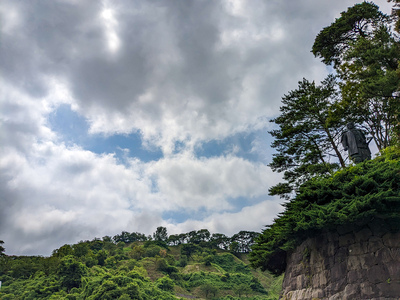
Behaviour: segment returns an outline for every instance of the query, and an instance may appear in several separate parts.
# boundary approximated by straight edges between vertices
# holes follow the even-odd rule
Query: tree
[[[396,95],[399,88],[400,80],[398,68],[399,64],[400,50],[399,44],[391,32],[390,23],[390,18],[379,10],[378,6],[368,1],[352,6],[329,26],[324,28],[316,38],[312,50],[315,56],[320,57],[325,64],[333,64],[341,80],[341,87],[343,98],[342,105],[348,112],[348,118],[363,125],[373,137],[379,150],[383,149],[391,144],[393,133],[400,137],[400,119],[398,113],[400,109],[399,99]]]
[[[312,48],[313,54],[318,57],[321,57],[323,62],[328,65],[333,63],[336,66],[342,63],[343,57],[353,42],[354,42],[360,37],[369,37],[373,32],[374,28],[381,26],[384,22],[388,20],[388,16],[379,11],[379,7],[373,3],[367,2],[362,2],[351,7],[345,12],[341,12],[341,17],[337,19],[330,26],[323,28],[316,38]]]
[[[186,256],[190,259],[192,256],[192,254],[194,254],[199,250],[199,246],[195,244],[191,244],[192,243],[188,244],[183,244],[181,250],[181,255],[185,255]]]
[[[388,2],[392,2],[394,3],[392,11],[392,14],[395,18],[395,30],[398,32],[400,32],[400,0],[388,0]]]
[[[153,239],[156,241],[161,241],[166,242],[168,239],[167,229],[165,227],[159,226],[161,227],[157,227],[156,231],[153,234]]]
[[[214,298],[216,296],[219,290],[218,288],[209,283],[203,284],[200,288],[204,294],[206,299],[207,299],[210,294],[213,294]]]
[[[197,238],[199,241],[199,243],[204,242],[208,242],[210,239],[211,234],[210,233],[208,229],[202,229],[197,231]]]
[[[59,248],[59,249],[54,250],[53,249],[52,256],[57,257],[62,257],[70,255],[73,255],[73,250],[71,245],[66,244]]]
[[[210,239],[211,248],[212,247],[218,248],[220,249],[227,250],[229,247],[230,242],[230,238],[223,234],[217,233],[213,233]]]
[[[4,255],[5,248],[2,246],[4,243],[4,241],[0,240],[0,256]]]
[[[383,149],[390,146],[393,132],[399,128],[399,120],[396,120],[400,108],[399,103],[399,97],[396,95],[400,84],[400,78],[398,73],[398,66],[400,54],[400,46],[396,41],[386,26],[382,26],[374,31],[374,35],[368,38],[360,37],[352,45],[345,57],[346,61],[342,63],[338,70],[338,74],[342,80],[340,84],[343,97],[343,104],[351,114],[350,117],[358,123],[363,124],[372,136],[379,150]]]
[[[250,286],[244,283],[238,284],[240,285],[235,286],[234,290],[235,292],[239,297],[240,298],[242,294],[246,295],[246,298],[248,294],[251,293],[251,289]]]
[[[168,245],[172,245],[175,246],[180,244],[181,243],[179,237],[179,235],[171,235],[169,236],[167,241]]]
[[[255,240],[259,235],[259,233],[251,231],[240,231],[239,233],[235,234],[231,237],[231,243],[237,243],[235,247],[236,247],[236,252],[245,253],[249,253],[251,250],[251,246],[254,244]]]
[[[87,255],[89,250],[89,247],[87,242],[81,242],[77,244],[74,244],[72,247],[73,251],[73,255],[77,257],[81,257]]]
[[[335,78],[330,75],[319,86],[305,79],[299,82],[298,89],[291,91],[281,99],[284,106],[280,107],[281,115],[270,121],[276,123],[280,128],[269,132],[275,139],[271,146],[278,151],[269,165],[273,171],[284,172],[283,178],[286,182],[270,187],[270,195],[279,195],[283,198],[288,199],[293,191],[296,191],[301,184],[313,176],[323,174],[329,174],[340,166],[345,167],[345,162],[338,147],[341,131],[344,125],[343,114],[339,105],[339,95]]]
[[[72,256],[66,256],[61,259],[58,269],[58,274],[60,277],[61,284],[69,290],[75,287],[79,287],[81,283],[81,278],[85,273],[86,268],[83,264],[78,261]]]
[[[173,291],[174,287],[175,284],[173,280],[167,275],[167,276],[162,277],[157,280],[157,286],[161,289],[167,291]]]

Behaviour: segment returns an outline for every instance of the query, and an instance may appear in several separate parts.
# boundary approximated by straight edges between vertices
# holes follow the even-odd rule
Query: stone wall
[[[400,299],[400,232],[390,232],[383,220],[377,220],[364,225],[343,226],[332,232],[326,232],[305,240],[295,251],[288,253],[287,266],[283,283],[282,299],[288,300],[307,299],[387,299]]]

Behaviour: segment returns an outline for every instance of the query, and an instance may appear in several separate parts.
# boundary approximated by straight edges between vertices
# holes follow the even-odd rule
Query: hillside
[[[196,244],[192,243],[168,246],[166,242],[152,240],[131,242],[133,243],[116,242],[108,238],[102,238],[71,245],[65,245],[55,250],[50,257],[26,256],[11,256],[1,255],[0,260],[0,278],[1,282],[0,299],[150,299],[277,299],[281,288],[282,277],[274,277],[268,273],[249,268],[248,253],[232,253],[204,242]]]

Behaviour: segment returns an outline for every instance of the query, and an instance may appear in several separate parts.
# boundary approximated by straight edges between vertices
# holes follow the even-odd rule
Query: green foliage
[[[234,295],[235,287],[244,282],[251,290],[249,296],[257,299],[255,295],[266,295],[265,285],[275,282],[271,275],[258,273],[257,277],[263,278],[263,286],[247,265],[240,258],[220,249],[235,241],[239,246],[240,257],[246,258],[246,251],[259,233],[242,231],[229,238],[221,234],[209,234],[208,230],[203,229],[179,236],[186,236],[185,241],[197,241],[193,243],[170,247],[163,241],[136,241],[129,245],[122,241],[113,242],[111,238],[95,239],[91,241],[82,241],[73,245],[65,245],[53,251],[52,257],[24,256],[0,256],[0,279],[2,283],[0,299],[69,299],[73,300],[86,299],[140,299],[144,300],[161,299],[175,299],[174,292],[201,297],[213,298]],[[192,255],[189,263],[187,254]]]
[[[316,38],[312,50],[315,55],[321,57],[323,62],[327,64],[333,64],[341,81],[340,85],[343,98],[340,105],[343,109],[343,113],[339,116],[344,119],[349,119],[364,126],[373,137],[378,149],[381,150],[394,143],[393,134],[397,139],[400,135],[400,121],[399,116],[400,106],[396,92],[398,92],[400,83],[399,68],[400,47],[398,38],[392,33],[391,18],[379,11],[378,6],[370,2],[364,2],[351,7],[329,26],[323,29]]]
[[[4,243],[4,241],[0,240],[0,256],[3,255],[4,255],[5,248],[2,246]]]
[[[157,226],[156,232],[153,233],[153,239],[157,241],[161,241],[166,242],[168,239],[167,228],[160,226],[158,228]]]
[[[192,258],[192,255],[199,251],[200,247],[194,244],[183,244],[181,248],[181,254],[187,257],[188,258]]]
[[[225,254],[218,255],[213,258],[213,263],[217,264],[223,268],[225,272],[235,272],[239,273],[250,274],[250,268],[246,265],[241,262],[233,255],[229,253],[225,253]]]
[[[81,279],[83,275],[84,275],[86,271],[86,267],[82,263],[78,261],[72,256],[66,256],[61,259],[58,269],[58,274],[60,277],[60,281],[61,285],[69,290],[75,287],[79,287],[81,283]]]
[[[217,294],[219,290],[217,287],[209,283],[206,283],[200,287],[201,291],[203,292],[206,299],[207,299],[209,295],[213,295],[215,297]]]
[[[370,220],[377,217],[392,220],[394,226],[398,226],[400,219],[400,148],[387,148],[381,155],[373,160],[367,161],[357,165],[342,169],[331,176],[320,177],[312,179],[301,186],[295,198],[285,204],[285,210],[262,234],[254,246],[251,255],[252,265],[276,274],[281,274],[285,268],[286,251],[291,250],[307,237],[312,236],[321,230],[333,230],[339,225],[350,224],[359,220]]]
[[[388,17],[379,11],[379,7],[371,2],[362,2],[364,3],[354,5],[345,12],[341,12],[341,17],[336,19],[330,26],[324,28],[316,37],[312,50],[314,55],[322,58],[322,61],[326,64],[334,63],[336,65],[340,64],[344,54],[352,42],[356,41],[358,37],[366,37],[371,35],[371,30],[384,22]]]
[[[173,291],[175,285],[173,280],[168,277],[170,276],[165,276],[157,280],[157,285],[161,290],[168,291]]]
[[[281,99],[283,104],[280,108],[281,115],[270,121],[277,124],[280,128],[269,132],[275,139],[271,146],[278,151],[269,165],[273,171],[283,172],[285,182],[272,187],[269,191],[271,195],[279,195],[283,198],[288,199],[292,192],[297,190],[302,183],[314,176],[329,173],[338,168],[338,163],[329,163],[329,157],[333,156],[337,158],[341,166],[344,167],[344,160],[338,148],[341,132],[344,122],[339,112],[337,84],[334,76],[328,76],[319,86],[305,79],[299,82],[298,89],[291,91]]]

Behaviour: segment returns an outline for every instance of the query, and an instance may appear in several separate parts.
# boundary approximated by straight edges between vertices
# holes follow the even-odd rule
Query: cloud
[[[164,159],[151,163],[146,169],[150,176],[154,176],[159,192],[169,199],[167,207],[163,208],[173,210],[182,209],[195,210],[201,208],[212,211],[219,210],[227,210],[232,209],[232,205],[228,199],[246,196],[251,199],[268,193],[268,188],[279,180],[279,176],[273,174],[270,168],[263,164],[250,162],[241,158],[229,155],[204,159],[197,159],[189,153],[184,153],[171,158]]]
[[[230,236],[243,230],[248,231],[254,231],[259,232],[264,229],[266,225],[272,224],[273,220],[283,209],[278,199],[271,199],[270,200],[266,200],[251,206],[247,206],[243,208],[238,212],[233,213],[229,212],[219,213],[214,213],[202,220],[190,220],[177,224],[172,224],[165,222],[165,226],[167,226],[169,234],[174,234],[185,233],[194,230],[207,229],[213,233],[223,233]]]
[[[134,130],[140,130],[145,138],[161,145],[166,153],[171,153],[173,142],[190,138],[192,142],[200,140],[218,138],[251,128],[262,118],[276,114],[281,96],[304,76],[320,79],[326,74],[325,67],[312,57],[310,50],[315,34],[340,10],[352,1],[329,2],[325,1],[319,2],[308,0],[289,4],[276,2],[255,1],[250,5],[237,1],[204,1],[200,3],[183,1],[166,2],[122,1],[115,3],[58,1],[51,4],[41,3],[32,4],[6,3],[18,17],[6,18],[6,33],[3,39],[3,67],[9,81],[33,95],[42,96],[48,91],[47,77],[56,75],[68,84],[80,113],[90,120],[92,132],[117,133],[128,133]]]
[[[144,230],[148,235],[152,229],[164,222],[161,217],[163,211],[180,209],[195,211],[201,207],[212,213],[234,208],[225,198],[245,196],[250,199],[265,194],[270,182],[271,171],[265,166],[258,166],[242,159],[234,157],[223,157],[199,160],[184,155],[145,164],[137,160],[131,160],[129,166],[118,164],[113,155],[97,155],[79,148],[56,144],[50,142],[33,144],[29,157],[10,151],[1,151],[0,166],[3,179],[1,189],[6,201],[1,202],[1,220],[0,234],[11,246],[8,251],[33,254],[48,251],[49,247],[55,248],[66,242],[75,242],[82,239],[89,239],[100,235],[115,234],[123,230],[139,231]],[[219,229],[227,229],[226,225],[211,225]],[[42,240],[47,240],[51,236],[53,240],[41,245]],[[211,221],[201,222],[206,225]],[[157,189],[153,188],[156,182]]]
[[[46,254],[63,244],[119,233],[123,230],[150,233],[160,224],[177,233],[203,228],[231,235],[240,230],[258,230],[272,219],[281,208],[278,199],[268,197],[268,188],[279,180],[280,176],[271,172],[267,166],[272,154],[266,132],[271,124],[267,121],[278,113],[281,97],[296,86],[303,77],[318,81],[325,77],[327,70],[310,52],[316,34],[355,1],[301,0],[293,3],[255,0],[251,2],[235,0],[215,1],[76,1],[72,0],[40,1],[3,1],[0,6],[1,29],[0,58],[1,77],[0,96],[0,236],[9,254]],[[84,138],[125,134],[128,139],[130,133],[140,134],[143,149],[163,149],[156,161],[142,161],[134,156],[135,149],[123,150],[126,154],[122,161],[113,154],[86,150]],[[57,111],[64,104],[90,129],[73,143],[52,127],[52,122],[57,122]],[[216,145],[225,150],[215,155],[196,156],[203,145]],[[249,148],[233,143],[241,136],[248,136]],[[391,5],[381,0],[377,3],[387,8]],[[184,214],[181,221],[173,212]]]

